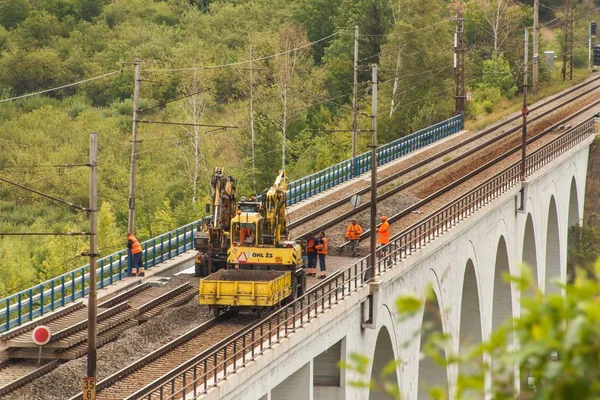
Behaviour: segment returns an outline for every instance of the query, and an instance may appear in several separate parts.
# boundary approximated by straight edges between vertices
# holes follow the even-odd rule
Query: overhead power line
[[[0,182],[4,182],[9,184],[34,193],[47,198],[54,201],[65,204],[73,208],[83,211],[90,211],[86,208],[67,201],[39,191],[20,184],[5,178],[0,177]]]
[[[45,90],[37,92],[27,94],[15,97],[0,100],[0,103],[2,103],[16,100],[34,96],[51,92],[71,87],[83,84],[89,82],[104,78],[121,72],[121,70],[117,70],[102,75],[72,83],[65,85]]]

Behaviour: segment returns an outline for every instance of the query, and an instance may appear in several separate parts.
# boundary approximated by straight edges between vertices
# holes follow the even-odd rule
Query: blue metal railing
[[[6,331],[85,296],[89,289],[89,264],[81,267],[0,300],[0,332]],[[287,204],[291,205],[315,195],[368,171],[371,169],[371,153],[367,152],[355,157],[353,166],[352,158],[290,183],[287,194]],[[379,147],[377,151],[377,166],[387,163],[457,132],[463,128],[463,116],[456,116]],[[201,219],[142,243],[144,265],[146,269],[193,248],[194,229]],[[98,260],[97,279],[97,288],[102,288],[126,277],[128,257],[127,250],[125,249]]]
[[[287,198],[287,205],[290,206],[349,180],[371,170],[371,152],[366,152],[355,157],[354,164],[351,158],[308,176],[292,182],[288,185]],[[381,146],[377,150],[377,166],[382,165],[460,131],[463,127],[463,117],[459,115]]]
[[[0,300],[0,332],[3,332],[45,314],[85,296],[89,290],[89,264],[88,264]],[[152,239],[141,243],[143,250],[143,258],[145,269],[149,269],[155,265],[172,258],[193,248],[193,241],[194,231],[200,220],[198,220]],[[97,269],[97,287],[101,288],[127,277],[128,250],[125,249],[98,260]]]

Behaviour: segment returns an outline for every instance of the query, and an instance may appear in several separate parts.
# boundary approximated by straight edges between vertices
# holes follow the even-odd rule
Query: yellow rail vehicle
[[[200,288],[199,303],[213,307],[218,315],[221,309],[227,308],[248,307],[254,308],[259,316],[288,299],[292,293],[291,273],[283,271],[269,271],[219,270],[219,271],[200,281]]]
[[[260,201],[241,202],[238,204],[236,216],[231,219],[230,244],[227,254],[227,276],[215,273],[202,280],[200,288],[200,303],[209,305],[218,314],[225,309],[236,309],[240,307],[253,307],[259,315],[285,301],[289,301],[303,294],[306,289],[306,276],[303,267],[302,249],[301,245],[292,240],[288,240],[285,215],[287,179],[284,171],[280,171],[274,185],[262,195]],[[268,301],[256,301],[248,291],[250,287],[257,288],[272,288]],[[280,274],[287,277],[282,282]],[[284,288],[276,286],[283,282]],[[251,285],[244,284],[245,282],[255,282]],[[226,294],[218,288],[225,288]]]

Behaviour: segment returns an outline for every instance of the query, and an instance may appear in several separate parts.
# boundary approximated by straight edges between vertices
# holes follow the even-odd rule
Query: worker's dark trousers
[[[317,266],[317,253],[313,252],[309,252],[307,253],[308,263],[308,268],[316,268]]]
[[[128,275],[132,277],[132,269],[134,268],[136,269],[136,273],[139,272],[140,268],[143,268],[142,258],[143,254],[143,252],[138,252],[140,253],[133,254],[131,263],[128,263]]]
[[[325,254],[318,254],[319,259],[319,263],[320,271],[324,274],[326,270],[325,260],[326,256]]]

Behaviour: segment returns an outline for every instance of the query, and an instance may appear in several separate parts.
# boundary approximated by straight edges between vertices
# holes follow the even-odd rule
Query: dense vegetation
[[[457,5],[447,0],[166,0],[0,0],[0,98],[6,99],[117,71],[114,75],[43,95],[0,103],[0,176],[85,206],[88,198],[87,168],[63,166],[88,162],[88,132],[99,131],[100,213],[100,250],[103,255],[123,247],[126,222],[134,74],[132,63],[136,57],[142,58],[141,120],[236,127],[231,129],[140,123],[136,234],[145,239],[200,217],[210,191],[209,177],[214,167],[222,165],[237,178],[242,195],[266,188],[282,165],[282,153],[290,176],[295,179],[349,157],[351,150],[351,128],[353,26],[360,26],[359,83],[360,128],[370,128],[370,63],[380,64],[379,140],[384,143],[453,115],[452,39]],[[467,34],[467,81],[475,99],[468,105],[467,116],[474,119],[491,113],[500,101],[515,96],[519,90],[523,27],[531,25],[531,2],[467,0],[464,6]],[[82,237],[0,237],[0,296],[85,263],[78,255],[87,245]],[[0,232],[85,231],[86,215],[3,183],[0,187]],[[560,0],[551,0],[540,11],[546,25],[541,49],[553,49],[560,56],[560,35],[553,35],[561,22]],[[586,37],[587,15],[598,10],[591,0],[577,1],[576,38]],[[252,167],[250,102],[252,97],[255,141],[255,172]],[[585,66],[586,48],[576,44],[575,66]],[[551,85],[554,72],[542,67],[542,85]],[[359,152],[367,151],[368,133],[359,137]],[[191,68],[233,64],[224,68]]]

